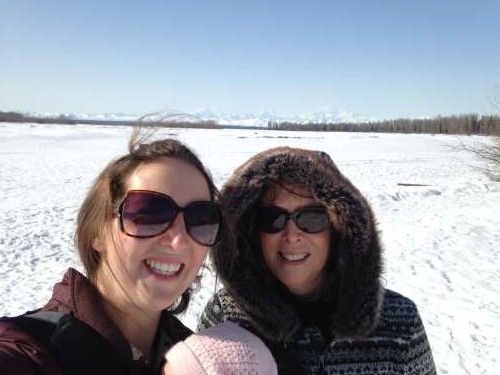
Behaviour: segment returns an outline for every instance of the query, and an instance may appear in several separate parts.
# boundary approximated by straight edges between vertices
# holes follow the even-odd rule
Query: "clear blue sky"
[[[188,111],[206,107],[226,112],[247,113],[268,110],[288,115],[315,110],[319,108],[344,109],[362,117],[372,118],[419,117],[475,112],[484,113],[494,110],[488,100],[500,84],[500,0],[469,0],[315,1],[259,1],[138,1],[92,0],[78,1],[0,0],[0,109],[45,112],[120,112],[138,114],[169,109]]]

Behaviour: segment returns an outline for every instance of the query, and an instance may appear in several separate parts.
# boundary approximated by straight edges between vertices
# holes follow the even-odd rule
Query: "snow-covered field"
[[[481,165],[472,155],[453,147],[462,142],[468,145],[489,140],[485,138],[445,136],[359,133],[283,132],[260,130],[194,130],[164,129],[163,134],[182,140],[194,149],[210,169],[219,187],[235,167],[257,152],[273,146],[288,145],[327,151],[340,168],[369,199],[379,222],[386,260],[385,282],[388,287],[406,295],[416,301],[425,324],[440,374],[500,374],[500,254],[500,184],[488,181],[478,169]],[[130,129],[125,127],[40,125],[0,123],[0,291],[0,315],[17,314],[40,306],[50,297],[52,284],[58,281],[69,265],[81,270],[72,242],[77,210],[91,182],[109,160],[125,152]],[[213,275],[206,274],[201,289],[183,319],[193,329],[196,324],[196,317],[215,288]],[[408,186],[403,184],[418,184],[424,186]]]

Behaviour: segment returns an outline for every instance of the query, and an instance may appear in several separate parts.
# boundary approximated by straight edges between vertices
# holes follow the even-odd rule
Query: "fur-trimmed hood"
[[[215,247],[212,254],[215,267],[227,291],[251,318],[258,333],[271,341],[286,341],[301,325],[296,311],[283,295],[283,286],[271,273],[266,265],[261,253],[258,228],[256,224],[255,213],[265,192],[276,182],[308,186],[314,197],[327,208],[334,219],[330,255],[327,265],[328,281],[326,288],[335,299],[324,305],[325,316],[334,337],[350,339],[367,334],[375,327],[380,312],[382,296],[381,275],[382,263],[381,251],[372,211],[366,200],[348,179],[343,176],[329,156],[324,152],[285,147],[277,147],[257,154],[235,170],[221,190],[222,202],[234,227],[237,243],[236,248]]]

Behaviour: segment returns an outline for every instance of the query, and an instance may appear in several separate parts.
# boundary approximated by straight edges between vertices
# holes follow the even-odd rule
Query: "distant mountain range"
[[[172,111],[167,111],[155,114],[149,115],[147,119],[166,118],[173,116],[184,121],[194,121],[198,120],[213,121],[220,125],[261,126],[267,126],[269,121],[282,122],[290,122],[303,124],[314,123],[357,123],[371,121],[376,121],[373,119],[368,120],[357,116],[346,110],[338,110],[322,109],[293,115],[283,116],[271,111],[260,111],[256,113],[246,114],[238,114],[222,112],[214,109],[206,108],[201,108],[188,113]],[[121,113],[87,114],[84,113],[24,113],[32,117],[49,118],[66,118],[72,120],[86,120],[119,121],[119,120],[132,121],[136,120],[141,116]]]

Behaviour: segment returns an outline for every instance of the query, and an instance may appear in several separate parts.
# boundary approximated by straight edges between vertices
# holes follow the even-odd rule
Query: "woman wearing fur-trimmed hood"
[[[343,175],[325,152],[286,147],[278,147],[259,153],[235,170],[221,190],[222,202],[235,227],[238,248],[217,248],[212,254],[214,266],[224,286],[207,305],[200,319],[200,329],[228,320],[234,321],[257,334],[272,349],[282,373],[373,374],[377,373],[394,374],[402,373],[435,374],[435,368],[427,337],[415,304],[409,299],[384,288],[381,281],[382,252],[372,211],[367,201],[355,186]]]

